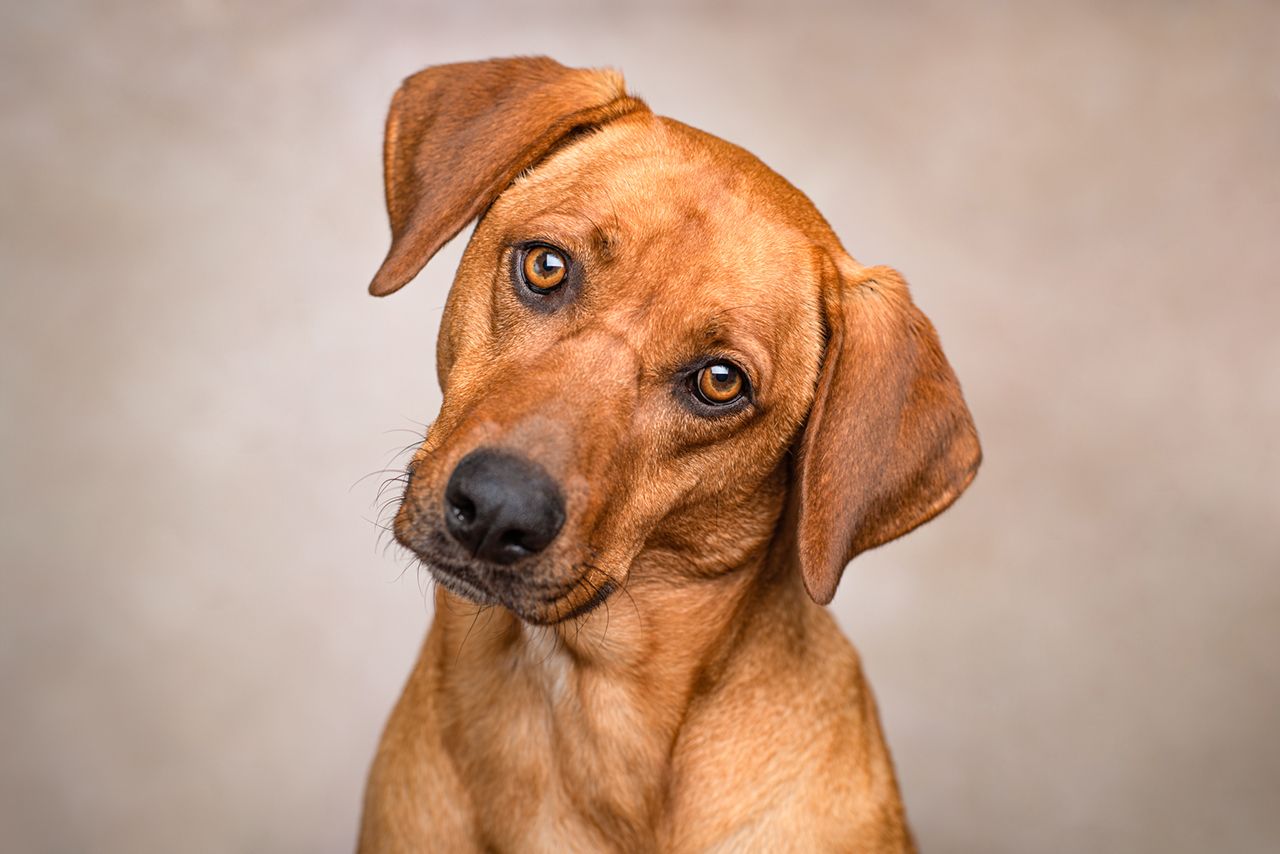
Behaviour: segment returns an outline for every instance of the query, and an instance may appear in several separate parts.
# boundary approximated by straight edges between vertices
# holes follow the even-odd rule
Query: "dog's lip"
[[[543,597],[526,595],[514,596],[505,590],[491,590],[464,565],[455,565],[436,556],[419,555],[423,563],[436,581],[450,591],[478,605],[502,605],[527,623],[542,625],[551,625],[583,617],[604,603],[617,590],[618,584],[608,577],[584,599],[574,605],[568,604],[575,593],[583,587],[585,573],[556,589],[554,595]]]
[[[435,580],[452,592],[477,604],[484,605],[495,604],[498,600],[492,594],[484,590],[471,580],[462,576],[458,571],[443,564],[436,560],[423,560],[424,564]]]
[[[590,596],[569,610],[566,614],[559,618],[556,622],[562,622],[575,619],[586,615],[604,603],[617,590],[617,584],[609,577],[594,590]],[[575,590],[579,584],[574,584]]]

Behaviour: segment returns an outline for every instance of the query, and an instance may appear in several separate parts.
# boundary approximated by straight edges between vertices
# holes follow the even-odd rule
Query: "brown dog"
[[[922,525],[953,502],[974,476],[981,454],[971,418],[933,330],[895,271],[854,262],[806,197],[744,150],[648,110],[612,72],[569,69],[545,58],[436,66],[408,79],[393,99],[386,134],[384,175],[394,244],[369,290],[385,296],[409,282],[444,243],[479,216],[447,301],[437,352],[444,405],[414,460],[394,531],[437,580],[435,623],[384,736],[370,775],[360,840],[361,851],[899,851],[912,849],[893,769],[858,658],[825,609],[850,558]]]

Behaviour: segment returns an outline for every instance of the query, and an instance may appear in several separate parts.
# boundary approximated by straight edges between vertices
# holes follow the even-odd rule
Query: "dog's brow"
[[[557,212],[535,217],[527,221],[526,226],[537,232],[545,233],[548,238],[556,234],[573,235],[584,235],[591,249],[605,260],[611,259],[620,241],[620,232],[601,217],[594,217],[584,212],[579,211],[571,214]]]
[[[772,356],[766,338],[759,335],[758,314],[749,312],[750,306],[726,306],[700,318],[686,327],[691,340],[697,350],[705,353],[707,350],[728,351],[722,355],[739,354],[750,362],[749,373],[763,375],[771,372]]]
[[[748,333],[758,327],[760,306],[747,303],[724,306],[717,309],[703,319],[702,324],[708,337]]]
[[[611,259],[618,241],[618,233],[615,229],[609,228],[584,213],[582,215],[591,225],[591,236],[594,247],[600,256],[606,260]]]

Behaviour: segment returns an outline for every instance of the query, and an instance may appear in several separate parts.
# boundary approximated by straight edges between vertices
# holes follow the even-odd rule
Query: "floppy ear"
[[[895,539],[927,521],[948,507],[972,481],[982,457],[973,421],[931,323],[911,301],[906,284],[897,272],[886,267],[858,268],[849,261],[844,275],[831,268],[824,290],[829,337],[812,409],[805,427],[795,472],[792,509],[799,564],[807,591],[821,605],[830,601],[847,563],[859,553]]]
[[[622,75],[610,70],[571,69],[545,57],[481,61],[431,67],[406,79],[394,96],[387,120],[384,153],[386,201],[392,229],[392,246],[368,290],[381,297],[396,291],[416,275],[439,248],[484,211],[513,180],[570,133],[648,107],[625,93]]]

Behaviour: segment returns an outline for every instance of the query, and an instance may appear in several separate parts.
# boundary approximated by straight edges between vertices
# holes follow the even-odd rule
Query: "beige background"
[[[615,64],[654,108],[747,146],[809,193],[860,259],[900,266],[939,328],[980,426],[988,461],[970,493],[934,524],[854,563],[833,606],[868,663],[920,843],[935,852],[1267,851],[1280,845],[1280,186],[1280,7],[1273,3],[891,4],[755,7],[510,3],[487,7],[194,1],[183,3],[6,3],[0,15],[0,564],[0,848],[14,852],[347,851],[353,839],[364,770],[430,615],[416,578],[377,546],[374,476],[439,404],[432,370],[435,329],[460,244],[452,244],[411,288],[383,302],[363,294],[387,244],[379,161],[383,110],[400,77],[430,63],[544,51],[570,64]]]

